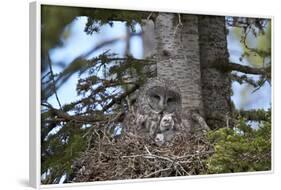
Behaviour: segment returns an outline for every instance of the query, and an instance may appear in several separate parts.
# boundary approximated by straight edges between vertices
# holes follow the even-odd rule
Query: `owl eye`
[[[159,100],[160,100],[160,96],[158,95],[152,95],[153,98]]]
[[[172,98],[168,98],[167,100],[167,104],[168,103],[174,102],[174,99]]]

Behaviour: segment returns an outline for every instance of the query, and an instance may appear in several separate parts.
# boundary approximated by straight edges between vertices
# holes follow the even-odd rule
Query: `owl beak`
[[[159,107],[162,113],[166,108],[166,103],[163,98],[161,98],[159,103]]]

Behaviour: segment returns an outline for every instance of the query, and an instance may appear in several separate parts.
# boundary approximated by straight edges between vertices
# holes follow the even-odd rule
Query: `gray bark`
[[[167,13],[160,13],[156,19],[155,24],[155,33],[157,44],[157,75],[160,77],[171,80],[177,83],[181,91],[182,97],[182,108],[188,111],[193,110],[198,110],[202,111],[203,108],[201,92],[201,84],[199,44],[198,25],[198,21],[197,16],[189,15],[183,15]]]
[[[232,112],[231,95],[231,79],[229,73],[215,67],[211,65],[228,64],[228,57],[225,22],[225,17],[205,16],[191,15],[185,14],[159,13],[155,21],[153,34],[148,41],[144,41],[145,54],[152,58],[156,57],[157,67],[157,76],[174,81],[180,88],[182,96],[182,108],[188,112],[194,110],[198,110],[200,114],[204,117],[211,129],[224,127],[230,124],[230,120]],[[151,22],[150,25],[144,28],[144,32],[149,29],[151,34],[152,27]],[[152,45],[148,42],[153,42]],[[150,44],[149,46],[145,44]]]
[[[231,103],[230,96],[231,98],[231,81],[230,76],[228,72],[223,72],[215,68],[210,67],[213,63],[220,64],[224,64],[228,63],[228,57],[225,21],[225,17],[211,16],[198,16],[199,23],[198,26],[199,31],[200,51],[201,73],[202,95],[204,107],[205,117],[208,124],[212,129],[222,127],[227,125],[232,112]]]
[[[157,43],[155,37],[155,26],[153,21],[151,20],[142,20],[143,23],[142,28],[143,50],[143,54],[144,58],[151,58],[156,55],[156,45]]]

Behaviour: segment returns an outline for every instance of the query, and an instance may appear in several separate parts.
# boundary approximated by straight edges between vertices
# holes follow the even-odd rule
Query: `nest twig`
[[[124,132],[120,138],[110,138],[105,134],[93,133],[95,141],[94,140],[93,148],[82,154],[80,158],[73,164],[73,177],[71,182],[80,182],[101,181],[110,180],[133,179],[178,176],[182,176],[202,174],[206,173],[206,167],[204,161],[213,151],[211,145],[204,141],[204,137],[196,137],[192,136],[185,139],[178,138],[171,144],[159,147],[151,140],[128,132]]]

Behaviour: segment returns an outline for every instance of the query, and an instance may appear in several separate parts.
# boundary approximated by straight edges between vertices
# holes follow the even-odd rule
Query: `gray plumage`
[[[181,115],[182,109],[182,100],[180,90],[172,81],[167,80],[160,78],[155,78],[147,81],[145,85],[140,88],[134,108],[134,113],[129,113],[127,118],[125,118],[126,126],[127,130],[144,137],[147,137],[155,141],[169,141],[173,136],[175,132],[181,130],[187,126],[183,126]]]

